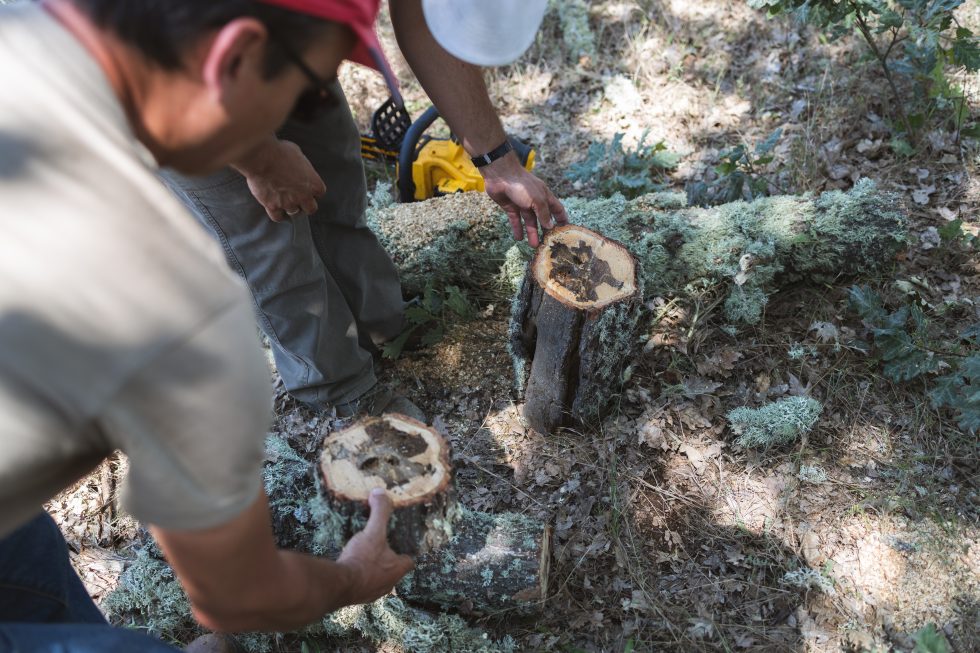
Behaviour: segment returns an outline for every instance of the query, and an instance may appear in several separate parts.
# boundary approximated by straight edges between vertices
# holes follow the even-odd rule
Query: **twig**
[[[882,68],[887,81],[892,90],[901,119],[910,137],[914,137],[914,133],[905,110],[903,102],[887,62],[888,53],[883,54],[877,44],[864,18],[861,14],[859,9],[855,7],[855,16],[859,29],[877,58]]]

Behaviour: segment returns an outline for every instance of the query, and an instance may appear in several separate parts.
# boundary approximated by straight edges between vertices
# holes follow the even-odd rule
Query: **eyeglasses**
[[[325,79],[320,78],[294,49],[289,46],[284,40],[272,35],[273,40],[277,43],[291,63],[297,66],[310,81],[311,87],[302,93],[298,98],[291,113],[291,118],[301,122],[313,122],[320,118],[329,110],[337,105],[338,99],[332,87],[337,78]]]

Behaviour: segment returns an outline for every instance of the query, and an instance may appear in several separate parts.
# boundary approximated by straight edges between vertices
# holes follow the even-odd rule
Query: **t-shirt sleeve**
[[[129,471],[122,489],[122,507],[142,521],[167,529],[192,530],[216,526],[231,520],[254,502],[260,492],[264,442],[271,418],[271,387],[269,370],[261,350],[253,317],[246,301],[226,308],[182,341],[163,351],[128,381],[102,415],[100,426],[105,437],[129,457]]]

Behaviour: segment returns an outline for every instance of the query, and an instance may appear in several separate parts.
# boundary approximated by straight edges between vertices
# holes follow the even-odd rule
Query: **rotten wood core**
[[[535,256],[530,268],[536,282],[548,295],[573,308],[594,311],[634,294],[636,290],[636,277],[634,260],[624,246],[587,229],[574,225],[567,225],[549,232]]]
[[[395,551],[412,555],[439,547],[448,540],[457,508],[453,493],[448,444],[436,431],[411,418],[396,414],[387,414],[380,417],[368,418],[330,436],[324,441],[321,463],[324,497],[335,518],[334,523],[344,529],[345,540],[362,528],[368,513],[368,496],[373,488],[383,487],[394,505],[393,518],[389,528],[389,542]]]
[[[580,226],[568,225],[549,232],[528,268],[517,302],[511,340],[512,352],[528,366],[524,415],[530,426],[540,433],[553,433],[560,427],[576,424],[597,417],[601,408],[596,398],[610,395],[609,387],[618,381],[618,366],[631,352],[613,333],[619,326],[634,323],[640,308],[635,259],[622,244]],[[625,341],[632,342],[632,334],[625,334]]]

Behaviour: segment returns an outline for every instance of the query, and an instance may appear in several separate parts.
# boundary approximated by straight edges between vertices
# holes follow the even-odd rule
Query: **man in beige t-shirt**
[[[201,624],[219,630],[286,630],[305,625],[334,608],[383,596],[412,564],[388,549],[385,534],[390,505],[383,493],[373,496],[371,521],[335,562],[275,549],[260,472],[271,401],[268,372],[250,319],[251,307],[243,286],[227,268],[220,250],[155,176],[158,163],[192,174],[205,174],[247,155],[280,125],[298,101],[316,103],[344,57],[364,62],[363,53],[378,46],[372,30],[378,0],[298,0],[294,2],[49,0],[0,7],[0,650],[156,650],[160,644],[106,627],[70,569],[63,540],[40,507],[118,448],[129,457],[130,470],[123,489],[123,507],[150,526],[185,587]],[[89,622],[85,629],[49,626],[68,622]]]

